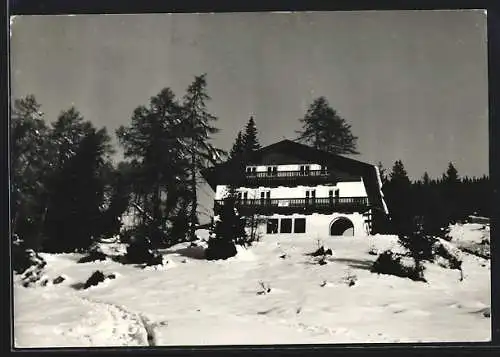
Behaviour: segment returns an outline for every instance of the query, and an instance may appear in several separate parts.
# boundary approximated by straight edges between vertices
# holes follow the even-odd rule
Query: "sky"
[[[431,177],[441,176],[451,160],[461,175],[480,176],[488,173],[488,104],[486,15],[483,11],[383,11],[341,12],[102,15],[52,16],[16,16],[11,32],[11,95],[15,98],[34,93],[49,121],[55,120],[60,112],[73,105],[96,126],[106,126],[112,134],[121,125],[128,125],[134,108],[148,103],[150,97],[168,86],[181,98],[196,74],[207,73],[208,93],[212,98],[207,108],[219,118],[217,125],[221,130],[212,143],[227,151],[252,114],[255,118],[261,144],[268,145],[286,138],[293,139],[309,104],[318,96],[325,96],[331,105],[352,127],[352,133],[358,137],[359,160],[391,167],[395,160],[401,159],[411,178],[418,179],[426,170]]]

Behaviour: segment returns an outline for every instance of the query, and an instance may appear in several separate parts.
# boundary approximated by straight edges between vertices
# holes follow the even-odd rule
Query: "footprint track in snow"
[[[151,323],[148,318],[138,313],[133,312],[120,305],[91,299],[84,297],[79,297],[83,303],[88,304],[92,312],[97,312],[99,317],[108,315],[112,321],[112,326],[110,339],[120,341],[120,346],[155,346],[157,342],[155,331],[155,327],[165,323]],[[90,318],[90,325],[98,324]],[[102,321],[103,318],[98,319]]]

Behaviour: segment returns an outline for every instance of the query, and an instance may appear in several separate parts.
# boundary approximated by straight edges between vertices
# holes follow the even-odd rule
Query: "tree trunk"
[[[192,173],[191,177],[192,193],[192,202],[190,215],[189,238],[194,241],[196,238],[195,233],[195,229],[197,218],[197,195],[196,172],[196,160],[195,154],[193,151],[192,158],[192,168],[191,166]]]

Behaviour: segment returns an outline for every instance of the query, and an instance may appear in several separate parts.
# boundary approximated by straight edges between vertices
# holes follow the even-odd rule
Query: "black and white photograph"
[[[10,210],[14,348],[51,348],[203,346],[487,342],[492,340],[490,226],[492,189],[489,174],[487,11],[471,10],[419,10],[35,15],[19,15],[10,17]]]

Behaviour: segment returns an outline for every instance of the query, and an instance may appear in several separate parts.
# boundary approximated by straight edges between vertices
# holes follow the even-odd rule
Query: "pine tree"
[[[320,150],[323,150],[335,154],[360,154],[357,150],[357,137],[352,134],[351,127],[329,104],[325,97],[319,97],[310,105],[304,117],[298,120],[303,125],[302,130],[296,131],[299,135],[298,139],[299,141],[310,145]]]
[[[408,234],[412,228],[412,220],[414,207],[412,203],[411,186],[411,182],[401,160],[397,160],[394,164],[390,176],[390,180],[387,184],[384,192],[387,199],[387,202],[392,221],[392,225],[396,233],[401,234]]]
[[[41,242],[41,227],[44,209],[42,198],[45,194],[46,184],[45,180],[51,163],[50,150],[49,129],[45,122],[43,113],[40,106],[33,95],[29,95],[23,98],[14,100],[11,112],[11,134],[10,138],[11,146],[10,174],[11,180],[10,188],[11,194],[11,222],[12,232],[22,239],[28,248],[39,249]]]
[[[80,112],[74,107],[72,107],[67,110],[61,112],[56,121],[52,125],[50,139],[53,144],[52,148],[54,149],[53,155],[56,161],[55,169],[62,167],[68,159],[75,155],[76,151],[84,137],[92,132],[92,125],[89,121],[85,121]]]
[[[151,97],[148,106],[140,106],[135,109],[132,116],[130,126],[122,126],[117,131],[118,140],[124,149],[124,157],[130,161],[129,175],[131,175],[131,196],[132,202],[138,210],[138,231],[143,230],[153,245],[159,245],[165,243],[169,217],[174,216],[182,201],[189,199],[184,188],[189,176],[189,153],[185,139],[189,131],[183,120],[183,114],[181,106],[170,88],[164,88],[155,96]]]
[[[237,136],[229,154],[229,158],[233,158],[241,156],[244,152],[244,148],[243,137],[242,132],[240,131]]]
[[[209,113],[206,102],[211,99],[207,92],[206,73],[195,77],[194,81],[190,84],[184,97],[183,108],[184,118],[188,134],[190,167],[189,169],[190,173],[191,207],[189,215],[189,220],[190,228],[188,234],[191,239],[195,239],[195,231],[198,220],[197,212],[198,206],[197,196],[198,174],[200,170],[205,169],[211,164],[215,164],[221,160],[221,156],[226,154],[221,150],[216,148],[210,143],[211,135],[218,133],[220,130],[211,124],[217,120],[217,117]]]
[[[458,199],[459,191],[459,186],[460,182],[459,179],[458,172],[452,163],[450,162],[445,173],[443,174],[442,181],[442,190],[445,201],[446,212],[448,217],[446,224],[454,222],[462,217],[467,209],[459,207],[463,201]]]
[[[255,122],[253,116],[251,116],[248,122],[245,127],[245,131],[243,137],[243,148],[244,154],[248,154],[252,152],[260,149],[261,147],[258,140],[258,135]]]
[[[430,179],[428,174],[426,170],[422,178],[422,182],[424,186],[429,186],[430,184]]]
[[[411,182],[409,178],[406,170],[401,160],[397,160],[394,165],[391,172],[390,177],[391,183],[400,185],[405,187],[411,184]]]
[[[459,182],[459,179],[458,172],[452,163],[450,162],[448,166],[447,170],[445,174],[443,174],[443,182],[448,183],[454,184]]]
[[[110,138],[105,129],[97,130],[91,127],[88,132],[82,139],[72,156],[67,158],[58,172],[52,177],[50,202],[46,219],[45,230],[48,240],[44,242],[44,249],[53,252],[69,252],[75,249],[82,250],[89,248],[93,241],[101,237],[102,231],[101,227],[102,211],[106,181],[105,172],[111,151]]]

